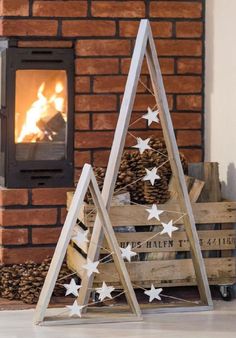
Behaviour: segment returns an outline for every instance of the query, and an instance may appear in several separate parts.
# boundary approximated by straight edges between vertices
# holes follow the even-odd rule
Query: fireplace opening
[[[62,70],[16,70],[16,77],[15,113],[15,133],[16,155],[16,160],[60,160],[65,159],[65,150],[67,122],[67,81],[66,72]],[[32,84],[28,89],[28,83]]]
[[[73,51],[66,49],[48,49],[6,48],[1,51],[2,78],[1,83],[2,108],[1,113],[1,160],[5,164],[1,164],[1,184],[10,187],[32,187],[43,186],[50,187],[73,186],[73,136],[74,68]]]

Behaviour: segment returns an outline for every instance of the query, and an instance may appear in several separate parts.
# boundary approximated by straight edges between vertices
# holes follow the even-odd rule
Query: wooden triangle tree
[[[119,246],[105,206],[100,193],[91,165],[85,164],[79,181],[68,213],[59,239],[53,256],[51,264],[42,289],[36,309],[34,319],[34,324],[46,325],[91,323],[125,321],[134,321],[142,319],[140,310],[123,258],[122,259]],[[91,318],[87,316],[84,318],[67,318],[56,315],[49,317],[45,316],[56,281],[66,253],[67,248],[72,236],[72,232],[75,225],[88,188],[91,194],[98,213],[98,217],[101,223],[109,248],[110,248],[112,257],[120,278],[128,304],[132,313],[107,314],[99,317]],[[88,253],[88,257],[91,257],[91,251],[96,250],[99,257],[100,249],[95,242],[91,240],[89,244]],[[96,237],[101,230],[97,222],[94,226],[92,233],[92,237]],[[89,300],[92,289],[86,289],[86,294]],[[87,276],[86,269],[84,274]]]
[[[174,132],[169,110],[161,73],[154,42],[149,21],[147,20],[141,20],[129,71],[116,129],[105,178],[102,193],[102,197],[108,211],[110,207],[121,159],[122,154],[129,125],[142,65],[145,55],[150,75],[155,98],[158,109],[164,137],[177,192],[180,208],[184,215],[183,220],[187,237],[189,241],[191,254],[201,301],[199,305],[205,310],[212,308],[212,301],[204,263],[201,252],[191,205],[189,198]],[[87,256],[93,261],[99,258],[99,248],[103,241],[103,234],[102,225],[98,217],[95,221],[97,231],[93,233],[91,240],[99,245],[92,247]],[[82,286],[79,296],[79,304],[87,304],[89,297],[89,290],[93,283],[93,276],[89,277],[84,275],[82,281]],[[190,310],[194,307],[189,306],[185,308]]]

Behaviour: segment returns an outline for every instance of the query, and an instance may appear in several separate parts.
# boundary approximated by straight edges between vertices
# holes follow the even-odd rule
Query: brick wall
[[[66,188],[30,189],[6,189],[0,188],[0,205],[1,209],[0,216],[0,242],[2,245],[0,252],[1,261],[7,263],[19,263],[28,260],[32,260],[39,262],[48,255],[52,255],[53,249],[61,231],[61,227],[64,222],[66,213],[66,192],[70,190]]]
[[[0,35],[8,38],[19,47],[56,47],[73,48],[75,52],[75,152],[75,179],[79,174],[82,166],[86,161],[97,166],[106,166],[128,70],[139,22],[144,17],[150,19],[156,44],[177,139],[178,145],[189,161],[200,161],[203,156],[203,91],[204,69],[203,65],[204,53],[204,0],[167,1],[87,1],[69,0],[65,1],[31,0],[2,0],[0,8]],[[2,260],[6,262],[23,261],[26,257],[40,260],[51,251],[56,242],[62,222],[60,214],[65,212],[65,189],[1,190],[1,216]],[[143,114],[148,106],[153,104],[153,98],[140,83],[134,107],[133,121]],[[147,124],[143,120],[132,126],[132,133],[139,136],[160,135],[161,131],[155,126],[147,130]],[[149,87],[150,81],[145,64],[142,73],[142,82]],[[128,137],[126,145],[133,145],[133,139]]]

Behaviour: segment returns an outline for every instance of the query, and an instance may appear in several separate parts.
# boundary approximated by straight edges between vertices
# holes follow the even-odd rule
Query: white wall
[[[222,191],[225,198],[236,199],[236,0],[206,0],[206,65],[205,110],[205,141],[206,151],[205,160],[219,162],[220,174],[220,178],[222,182]]]

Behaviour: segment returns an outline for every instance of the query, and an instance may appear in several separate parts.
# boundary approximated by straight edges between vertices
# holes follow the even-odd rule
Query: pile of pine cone
[[[0,297],[6,298],[12,300],[21,300],[28,304],[32,304],[37,303],[40,293],[42,287],[50,265],[51,258],[46,258],[41,264],[37,264],[33,262],[27,262],[23,264],[13,265],[9,266],[5,265],[0,266]],[[53,292],[53,296],[65,296],[65,288],[61,285],[70,282],[71,277],[67,277],[71,272],[67,267],[65,263],[63,263],[58,278],[58,283],[55,287]]]
[[[163,204],[169,199],[170,195],[168,190],[168,186],[172,173],[165,143],[162,139],[153,137],[152,136],[148,144],[153,149],[147,150],[141,155],[138,150],[126,151],[123,154],[116,184],[115,191],[119,191],[123,189],[130,192],[131,201],[141,204],[150,204],[154,203]],[[146,174],[145,168],[150,170],[155,167],[159,167],[157,173],[161,178],[160,180],[156,180],[154,185],[151,185],[150,181],[143,181],[142,179]],[[100,189],[102,189],[102,187],[105,175],[105,168],[95,168],[94,170]],[[187,169],[187,163],[183,155],[180,154],[182,165],[185,173]]]

